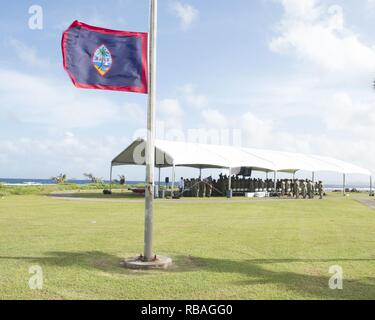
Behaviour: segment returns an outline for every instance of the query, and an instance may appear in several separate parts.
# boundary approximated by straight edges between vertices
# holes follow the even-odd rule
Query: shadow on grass
[[[375,299],[375,278],[365,278],[366,282],[355,280],[345,280],[345,268],[344,272],[344,290],[331,290],[328,286],[328,281],[331,276],[328,272],[329,266],[347,262],[374,262],[375,259],[258,259],[240,260],[220,259],[185,256],[175,256],[174,261],[174,266],[167,270],[158,272],[176,273],[206,271],[213,273],[222,273],[239,274],[249,278],[233,283],[239,286],[271,285],[275,297],[284,297],[286,293],[290,292],[292,297],[296,293],[302,297],[320,299]],[[108,273],[121,275],[132,274],[146,275],[155,273],[157,271],[135,271],[126,269],[120,266],[121,257],[97,251],[88,252],[48,252],[44,257],[10,257],[0,256],[0,260],[25,260],[42,266],[77,267],[89,270],[98,270]],[[291,272],[289,263],[304,263],[309,270],[304,273]],[[285,271],[277,271],[271,270],[269,265],[286,264]],[[317,267],[308,263],[327,263],[326,269],[322,270],[322,266]]]
[[[329,278],[333,275],[328,273],[328,269],[331,265],[335,265],[347,262],[375,262],[375,259],[344,259],[346,258],[330,259],[259,259],[237,260],[206,258],[188,256],[179,256],[175,258],[176,263],[181,266],[180,270],[176,267],[175,271],[179,271],[204,270],[211,272],[222,273],[235,273],[250,277],[233,284],[250,286],[254,285],[276,285],[279,289],[275,289],[274,296],[283,298],[285,292],[291,292],[298,293],[300,296],[317,299],[375,299],[375,278],[365,278],[365,282],[357,280],[345,280],[345,267],[344,270],[344,290],[331,290],[328,284]],[[282,264],[289,264],[292,263],[303,263],[308,271],[301,273],[290,271],[290,266],[285,266],[286,271],[277,271],[271,270],[271,265]],[[326,266],[313,266],[317,263],[326,263]]]
[[[85,199],[115,199],[113,200],[119,199],[123,199],[136,200],[143,199],[145,198],[141,195],[136,194],[131,192],[115,192],[109,195],[104,194],[101,192],[84,192],[80,191],[82,192],[62,193],[55,193],[48,195],[55,198],[67,198],[80,199],[78,198]]]
[[[0,260],[20,260],[29,261],[32,263],[39,264],[42,266],[73,267],[78,267],[90,270],[96,269],[104,272],[111,273],[126,274],[127,270],[120,265],[121,259],[120,257],[106,253],[97,251],[89,251],[87,252],[47,252],[45,256],[37,257],[16,257],[0,256]]]

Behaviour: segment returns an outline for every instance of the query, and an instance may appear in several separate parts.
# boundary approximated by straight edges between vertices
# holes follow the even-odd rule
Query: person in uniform
[[[226,196],[228,187],[229,187],[229,176],[225,175],[224,176],[222,188],[223,190],[223,196]]]
[[[244,176],[241,180],[241,184],[240,188],[241,186],[241,191],[245,191],[247,189],[246,186],[247,181],[245,177]]]
[[[295,187],[294,189],[295,184],[295,180],[291,180],[291,194],[293,199],[295,196]]]
[[[276,181],[275,189],[276,187],[275,192],[279,192],[281,185],[280,186],[280,181],[278,178]]]
[[[291,184],[292,184],[290,180],[287,180],[286,183],[286,193],[288,197],[290,196],[291,188]]]
[[[256,179],[254,179],[254,192],[258,192],[259,190],[258,184],[258,180]]]
[[[216,192],[217,186],[217,184],[216,179],[212,179],[211,184],[211,196],[216,196],[217,194],[217,190]]]
[[[223,175],[220,173],[216,183],[217,185],[217,189],[219,193],[219,195],[222,191],[222,183]]]
[[[189,185],[190,193],[189,191],[190,197],[194,197],[194,192],[193,188],[194,184],[194,179],[192,179],[194,178],[190,179]]]
[[[191,193],[191,197],[195,197],[196,191],[196,182],[194,178],[192,178],[191,181],[190,187]]]
[[[180,181],[178,183],[179,192],[180,196],[184,196],[183,195],[185,188],[185,181],[183,177],[181,177]]]
[[[189,197],[190,195],[190,181],[189,179],[185,179],[184,182],[185,189],[184,193],[184,197],[185,196]]]
[[[285,197],[286,191],[286,185],[285,180],[282,180],[281,185],[281,196],[284,197]]]
[[[212,177],[209,177],[206,181],[206,197],[210,198],[212,194]]]
[[[233,175],[232,180],[234,183],[234,188],[231,189],[236,189],[234,190],[238,191],[240,183],[240,180],[238,176],[234,176]],[[232,185],[233,187],[233,182]]]
[[[306,199],[307,195],[307,185],[306,180],[302,180],[301,183],[301,192],[303,199]]]
[[[311,184],[309,180],[307,179],[306,178],[307,190],[307,195],[310,200],[311,198]]]
[[[250,179],[246,179],[245,182],[245,191],[247,192],[251,192],[250,187]]]
[[[300,191],[299,181],[296,179],[294,182],[294,197],[297,199],[299,199]]]
[[[194,197],[197,197],[195,198],[199,197],[200,189],[200,181],[199,179],[195,179],[194,184],[195,188]]]
[[[310,187],[311,189],[310,193],[311,191],[311,197],[309,198],[314,199],[315,197],[315,190],[313,181],[310,181],[311,187]]]
[[[200,179],[199,182],[199,197],[202,198],[205,196],[205,188],[206,190],[205,186],[206,186],[205,182]]]
[[[250,178],[249,185],[249,189],[252,194],[255,190],[254,186],[254,182],[252,178]]]
[[[322,181],[319,181],[318,186],[319,198],[322,199],[323,199],[323,195],[324,193]]]

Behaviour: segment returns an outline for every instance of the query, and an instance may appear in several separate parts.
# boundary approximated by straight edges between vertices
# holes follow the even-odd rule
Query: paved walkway
[[[298,199],[290,199],[270,198],[248,199],[234,199],[236,198],[228,199],[189,199],[183,198],[185,199],[154,199],[160,203],[188,203],[192,204],[197,203],[206,203],[204,204],[213,203],[238,203],[271,202],[294,201],[308,201],[310,200]],[[100,202],[123,203],[144,203],[145,199],[113,199],[93,198],[77,197],[77,195],[71,196],[65,193],[59,194],[54,193],[48,196],[54,199],[73,201],[77,201]]]
[[[356,200],[364,205],[368,206],[370,208],[375,209],[375,200],[373,199],[356,199]]]

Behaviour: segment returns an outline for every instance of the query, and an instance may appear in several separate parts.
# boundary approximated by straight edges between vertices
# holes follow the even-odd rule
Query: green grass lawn
[[[0,197],[0,299],[361,299],[375,299],[375,211],[355,201],[352,196],[344,198],[338,195],[330,195],[325,200],[287,201],[271,201],[235,203],[216,203],[211,201],[194,203],[160,202],[156,203],[154,247],[157,253],[172,256],[175,265],[167,271],[132,271],[120,267],[120,259],[142,253],[143,247],[143,204],[87,201],[80,202],[55,199],[40,195],[11,196]],[[41,265],[45,277],[43,290],[30,290],[28,286],[29,268],[33,265]],[[329,290],[329,267],[333,265],[340,265],[344,271],[344,290]]]

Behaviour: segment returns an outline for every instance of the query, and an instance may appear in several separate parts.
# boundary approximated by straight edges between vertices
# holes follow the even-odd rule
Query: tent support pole
[[[277,192],[276,188],[277,186],[277,181],[276,180],[277,176],[277,172],[275,171],[274,171],[274,192]]]
[[[201,181],[202,177],[202,168],[199,168],[199,178]]]
[[[228,192],[227,197],[230,198],[232,197],[232,172],[231,168],[229,168],[228,185]]]
[[[175,184],[175,165],[173,165],[172,170],[172,198],[173,196],[173,192]]]
[[[314,184],[315,180],[315,172],[312,172],[312,181]]]
[[[110,173],[110,191],[112,191],[112,177],[113,169],[113,165],[111,162]]]
[[[232,186],[232,179],[231,168],[229,168],[229,172],[228,183],[228,190],[231,190]]]
[[[346,194],[345,190],[346,186],[346,176],[347,175],[343,174],[343,196],[347,195]]]
[[[372,190],[372,176],[370,176],[370,195],[371,197],[373,193]]]
[[[157,33],[157,0],[150,0],[150,23],[149,44],[148,48],[149,54],[149,80],[148,78],[149,86],[148,100],[147,123],[147,133],[146,156],[146,176],[145,199],[145,215],[144,238],[144,261],[151,261],[153,258],[153,224],[154,202],[154,179],[155,157],[155,113],[156,91],[156,51],[157,47],[156,43]]]
[[[161,168],[159,165],[158,172],[158,185],[160,191],[161,183]]]

